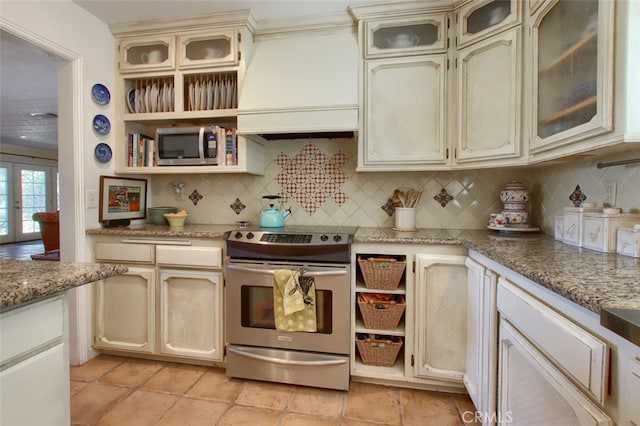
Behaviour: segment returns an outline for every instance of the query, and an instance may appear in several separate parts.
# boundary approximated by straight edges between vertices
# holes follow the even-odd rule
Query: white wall
[[[58,75],[59,155],[61,218],[61,258],[66,261],[89,261],[91,256],[85,232],[85,228],[98,226],[98,213],[96,209],[84,209],[84,194],[87,189],[98,189],[100,174],[113,174],[111,163],[105,166],[95,161],[93,151],[97,143],[106,142],[113,146],[113,134],[101,138],[92,131],[92,118],[100,112],[113,120],[114,105],[98,106],[91,100],[91,87],[97,82],[113,88],[114,76],[114,40],[106,24],[68,0],[32,1],[12,1],[3,0],[0,9],[0,28],[69,60]],[[89,286],[83,286],[70,293],[70,356],[72,364],[84,363],[91,355],[91,292]]]

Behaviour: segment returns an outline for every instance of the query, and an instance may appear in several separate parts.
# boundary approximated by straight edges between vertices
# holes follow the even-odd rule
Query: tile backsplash
[[[285,196],[283,208],[291,207],[293,212],[286,224],[305,225],[393,226],[395,218],[382,209],[396,188],[412,188],[424,191],[417,212],[416,223],[418,227],[435,228],[484,228],[491,212],[500,211],[499,192],[506,182],[517,179],[527,184],[528,171],[524,170],[484,170],[445,172],[404,172],[382,173],[356,172],[356,141],[352,139],[315,139],[267,142],[265,155],[267,163],[264,176],[225,174],[207,174],[152,176],[151,181],[150,206],[176,206],[189,211],[192,223],[230,224],[242,220],[257,222],[262,208],[262,195],[278,194]],[[196,190],[202,197],[195,206],[188,198],[180,201],[176,200],[174,183],[178,179],[185,183],[184,192],[189,194]],[[443,207],[435,198],[443,189],[454,198]],[[239,204],[246,206],[237,214],[233,207]],[[307,173],[296,172],[297,167],[307,167]]]
[[[640,213],[640,163],[625,165],[615,166],[598,169],[597,164],[631,159],[640,158],[640,147],[630,148],[625,151],[604,156],[588,156],[580,160],[567,162],[554,162],[531,169],[530,178],[533,192],[539,194],[532,206],[532,214],[539,219],[538,223],[546,233],[552,234],[554,226],[554,216],[563,214],[563,208],[573,206],[569,198],[578,184],[587,202],[596,202],[598,207],[603,207],[605,187],[606,182],[616,182],[616,200],[615,207],[621,208],[624,213]]]
[[[640,156],[640,150],[607,157],[595,157],[576,161],[538,166],[534,168],[507,168],[436,172],[356,172],[356,141],[351,139],[268,141],[265,154],[266,167],[264,176],[236,174],[157,175],[150,178],[150,206],[175,206],[190,211],[190,223],[209,224],[232,224],[238,221],[258,222],[262,205],[262,196],[274,194],[283,196],[283,208],[291,207],[293,213],[285,221],[291,225],[394,226],[395,217],[387,213],[387,203],[396,188],[411,188],[425,191],[417,207],[416,226],[425,228],[484,229],[490,213],[502,211],[499,193],[507,182],[518,180],[530,190],[530,222],[551,235],[555,215],[562,213],[562,207],[571,206],[570,195],[578,184],[589,201],[596,201],[601,206],[604,183],[610,180],[617,182],[617,205],[625,211],[640,211],[640,164],[597,169],[595,163]],[[199,194],[197,205],[187,196],[177,201],[174,181],[184,182],[184,194]],[[448,202],[442,203],[442,193],[449,194]]]

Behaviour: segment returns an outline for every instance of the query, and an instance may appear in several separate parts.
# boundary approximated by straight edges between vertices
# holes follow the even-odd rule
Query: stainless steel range
[[[355,228],[335,227],[310,227],[296,226],[280,230],[243,228],[225,233],[228,258],[226,269],[225,307],[227,348],[226,369],[228,376],[345,390],[349,388],[350,310],[351,245]],[[282,277],[290,277],[294,280],[287,283],[313,283],[315,290],[304,302],[307,306],[305,313],[314,316],[314,331],[288,331],[284,326],[286,317],[291,324],[297,316],[282,317],[280,293],[273,289]],[[285,297],[295,295],[294,291],[282,293]],[[302,329],[303,324],[292,324]]]

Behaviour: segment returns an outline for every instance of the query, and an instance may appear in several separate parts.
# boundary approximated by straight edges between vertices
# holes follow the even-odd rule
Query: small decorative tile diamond
[[[198,189],[194,189],[194,190],[189,196],[189,198],[195,207],[198,203],[203,197],[197,190]]]
[[[239,199],[240,198],[236,198],[234,202],[229,206],[235,213],[239,215],[246,207]]]
[[[443,208],[446,207],[447,204],[454,199],[446,190],[446,189],[442,188],[440,192],[440,193],[433,197]]]
[[[577,185],[573,192],[570,194],[569,198],[572,202],[575,208],[576,207],[580,207],[583,201],[587,199],[586,195],[581,191],[580,185]]]
[[[309,143],[291,159],[286,153],[277,154],[276,163],[281,166],[281,170],[274,179],[282,186],[281,194],[283,203],[291,198],[295,199],[307,213],[312,214],[324,203],[329,199],[340,205],[346,203],[347,195],[341,191],[341,186],[347,179],[342,169],[347,160],[346,154],[338,152],[330,158],[318,148],[315,144]]]
[[[380,207],[390,216],[392,216],[395,210],[395,205],[391,199],[388,199],[386,203],[382,206]]]

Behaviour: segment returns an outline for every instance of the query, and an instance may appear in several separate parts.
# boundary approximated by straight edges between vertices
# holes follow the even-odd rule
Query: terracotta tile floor
[[[227,377],[223,369],[102,355],[78,367],[71,367],[71,417],[73,425],[164,425],[189,425],[314,426],[336,425],[353,426],[378,425],[463,425],[462,413],[475,410],[468,396],[396,388],[357,383],[352,383],[348,392],[236,379]]]

